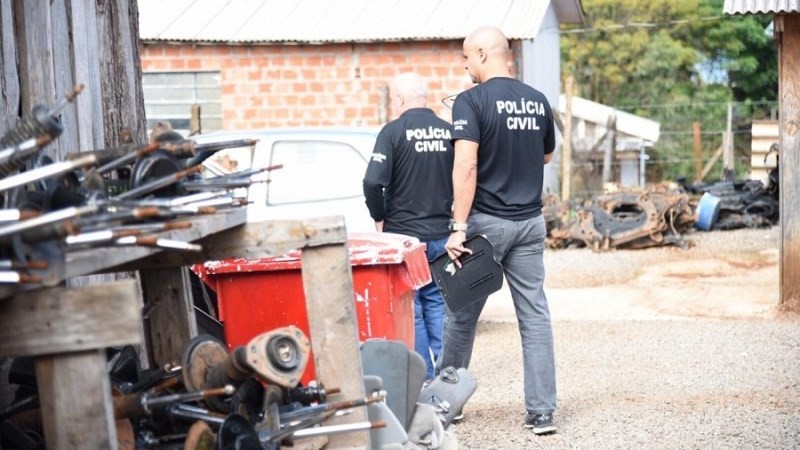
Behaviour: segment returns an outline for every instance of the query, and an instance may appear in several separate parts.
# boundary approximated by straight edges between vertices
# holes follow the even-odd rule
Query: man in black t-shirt
[[[386,125],[379,133],[363,182],[366,203],[377,230],[414,236],[425,244],[429,262],[444,253],[444,245],[449,235],[448,226],[451,215],[452,191],[453,148],[451,142],[452,127],[427,107],[427,89],[425,81],[415,73],[403,73],[394,78],[390,87],[391,103],[397,118]],[[434,362],[438,357],[441,346],[444,312],[444,302],[438,287],[432,282],[417,291],[415,295],[415,349],[426,361],[428,380],[434,377]]]
[[[542,93],[511,77],[508,67],[509,47],[506,37],[497,28],[485,27],[470,34],[463,43],[463,57],[467,70],[476,86],[458,95],[453,106],[453,139],[455,143],[453,230],[445,247],[449,255],[454,260],[469,250],[462,245],[467,236],[484,235],[493,245],[495,258],[502,266],[515,308],[523,347],[525,406],[528,414],[523,425],[537,434],[553,433],[556,429],[552,417],[556,407],[556,385],[552,330],[548,304],[543,288],[544,276],[543,256],[546,231],[542,210],[543,166],[551,160],[555,146],[555,135],[552,112],[547,100]],[[468,367],[474,342],[476,326],[486,298],[454,313],[447,311],[442,351],[436,367]]]

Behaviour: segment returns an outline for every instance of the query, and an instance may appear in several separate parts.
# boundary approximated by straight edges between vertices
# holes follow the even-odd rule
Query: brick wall
[[[442,99],[472,86],[461,60],[461,40],[443,41],[362,44],[229,46],[225,45],[191,45],[145,44],[142,51],[142,71],[148,72],[213,70],[220,72],[224,129],[299,126],[366,126],[382,124],[391,115],[386,93],[388,84],[394,75],[414,70],[429,81],[428,106],[444,119],[450,120],[450,110],[442,104]]]

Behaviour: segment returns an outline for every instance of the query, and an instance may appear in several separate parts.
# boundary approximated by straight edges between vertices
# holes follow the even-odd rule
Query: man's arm
[[[472,204],[476,190],[477,178],[477,155],[479,144],[476,142],[461,139],[456,141],[454,148],[453,187],[454,193],[454,198],[453,219],[458,223],[466,223]]]
[[[385,188],[389,186],[392,180],[392,160],[391,143],[385,128],[378,135],[363,181],[363,189],[366,205],[371,216],[375,222],[376,230],[380,232],[383,230],[383,223],[385,216]]]
[[[461,139],[455,142],[454,151],[453,183],[454,197],[453,218],[456,223],[466,223],[471,209],[475,194],[477,182],[477,159],[479,144],[473,141]],[[457,259],[463,253],[471,253],[469,249],[462,246],[467,234],[463,231],[456,231],[451,233],[445,248],[450,258],[455,261],[457,266],[461,267]]]
[[[544,157],[544,163],[545,165],[551,162],[552,158],[553,158],[554,152],[550,152],[552,153],[545,154]]]

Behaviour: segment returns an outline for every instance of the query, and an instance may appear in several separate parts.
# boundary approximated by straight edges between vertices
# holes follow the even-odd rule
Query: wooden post
[[[17,61],[16,38],[14,31],[14,26],[12,0],[0,0],[0,30],[4,30],[0,35],[0,134],[12,128],[18,118],[18,114],[20,98],[20,91],[19,76],[17,70]]]
[[[140,276],[143,296],[145,300],[145,308],[146,314],[144,320],[145,337],[149,360],[151,367],[158,367],[170,363],[180,364],[183,352],[190,340],[197,335],[197,325],[195,315],[188,271],[186,267],[154,270],[140,270]]]
[[[695,165],[695,182],[698,182],[702,180],[703,166],[701,132],[701,125],[699,121],[695,121],[692,125],[693,135],[693,141]]]
[[[141,331],[141,320],[135,286],[131,280],[103,285],[96,285],[77,288],[53,288],[23,293],[0,302],[0,356],[35,356],[37,379],[45,439],[48,449],[116,448],[116,433],[113,423],[113,407],[104,351],[105,347],[138,343]]]
[[[728,103],[726,132],[724,140],[723,161],[723,179],[726,181],[733,181],[735,177],[734,146],[734,141],[732,129],[732,119],[733,103]]]
[[[570,74],[567,79],[565,85],[565,95],[566,101],[564,122],[563,131],[562,153],[561,157],[562,179],[562,188],[561,197],[563,201],[569,201],[571,197],[571,171],[572,149],[571,141],[572,121],[572,94],[574,79]]]
[[[800,164],[800,80],[797,75],[800,71],[800,14],[775,15],[775,31],[780,33],[779,46],[780,145],[779,166],[780,180],[780,219],[781,227],[780,302],[783,308],[800,312],[800,234],[800,177],[797,168]]]
[[[604,151],[604,161],[602,175],[602,180],[603,184],[610,183],[614,180],[615,148],[616,144],[616,114],[613,114],[608,117],[607,126],[607,132]]]
[[[201,116],[201,104],[193,104],[191,108],[190,131],[190,136],[202,133]]]
[[[351,271],[346,243],[326,245],[304,249],[302,255],[302,277],[317,378],[326,386],[335,386],[341,388],[341,399],[364,398],[363,373],[361,365]],[[331,448],[369,448],[368,433],[351,433],[331,436],[328,443]],[[359,422],[366,420],[366,409],[355,409],[353,414],[330,420],[330,424]]]

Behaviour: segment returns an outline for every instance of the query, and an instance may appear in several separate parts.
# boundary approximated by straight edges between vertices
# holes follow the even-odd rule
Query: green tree
[[[650,171],[671,178],[690,174],[692,170],[692,121],[700,121],[708,135],[707,146],[716,149],[720,140],[718,132],[725,129],[727,101],[739,102],[735,110],[737,118],[746,117],[748,122],[756,103],[777,100],[777,52],[775,42],[764,31],[772,16],[723,16],[721,0],[582,0],[587,22],[579,28],[562,30],[562,67],[564,76],[574,76],[577,95],[661,122],[662,136],[655,149],[652,162],[661,165]],[[749,124],[737,119],[735,127],[749,130]],[[750,145],[748,139],[736,143],[743,150]]]

